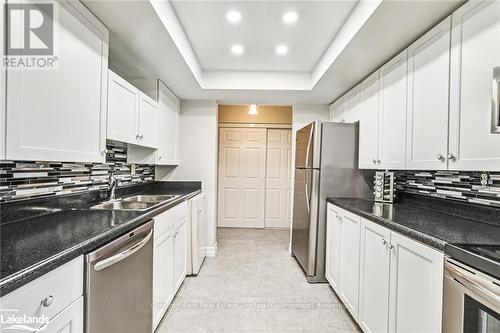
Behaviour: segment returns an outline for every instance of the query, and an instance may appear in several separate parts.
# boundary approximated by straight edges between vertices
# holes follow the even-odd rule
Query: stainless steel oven
[[[462,263],[447,256],[445,263],[444,295],[443,312],[443,333],[500,333],[500,282],[497,278]]]

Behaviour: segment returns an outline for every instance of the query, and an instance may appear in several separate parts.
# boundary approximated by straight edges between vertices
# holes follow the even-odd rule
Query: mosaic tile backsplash
[[[500,207],[500,172],[452,171],[395,171],[396,181],[396,190],[430,196],[443,198],[478,204]]]
[[[135,175],[131,171],[131,165],[127,164],[127,147],[108,142],[107,146],[106,163],[84,163],[21,161],[12,161],[0,160],[0,202],[12,201],[44,196],[59,195],[94,190],[107,189],[110,172],[114,168],[116,177],[119,181],[117,186],[124,186],[139,183],[154,181],[155,165],[143,165],[139,164],[135,166]]]

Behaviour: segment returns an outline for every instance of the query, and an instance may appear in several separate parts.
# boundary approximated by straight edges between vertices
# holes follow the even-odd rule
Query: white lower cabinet
[[[187,227],[188,209],[187,202],[183,202],[167,211],[154,217],[154,231],[155,237],[154,241],[153,264],[153,331],[157,327],[167,310],[172,300],[185,278],[187,269]]]
[[[440,332],[442,323],[443,263],[444,258],[442,253],[427,246],[335,206],[328,203],[327,232],[327,250],[326,277],[364,332]],[[334,274],[331,258],[338,258],[339,266],[339,274]],[[340,247],[334,243],[339,241]]]
[[[45,333],[83,333],[83,322],[84,300],[83,296],[73,303],[43,326],[43,327],[39,329]]]
[[[81,256],[51,271],[0,298],[0,312],[5,319],[0,325],[0,332],[14,330],[9,328],[10,325],[5,318],[11,314],[17,318],[25,316],[29,319],[35,319],[43,316],[49,322],[30,323],[25,325],[35,330],[41,329],[44,325],[43,332],[56,332],[79,333],[83,331],[83,257]]]
[[[175,291],[177,291],[181,285],[187,273],[187,215],[179,224],[174,235],[174,252],[175,256],[174,261],[175,269],[174,267],[175,277]]]
[[[441,332],[442,322],[443,270],[444,260],[443,254],[420,243],[414,241],[395,232],[391,232],[391,252],[390,295],[389,332]]]
[[[326,276],[332,286],[344,303],[353,317],[357,318],[358,312],[359,268],[359,255],[360,217],[333,206],[329,206],[328,212],[327,237],[327,249]]]
[[[367,221],[362,218],[361,229],[361,243],[360,268],[360,291],[359,324],[365,332],[388,332],[389,322],[389,310],[390,252],[388,245],[390,238],[390,231],[382,226]]]

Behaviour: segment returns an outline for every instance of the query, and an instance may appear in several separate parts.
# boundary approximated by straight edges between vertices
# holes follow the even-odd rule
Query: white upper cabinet
[[[437,333],[441,332],[442,324],[443,271],[444,258],[442,253],[392,231],[391,238],[390,291],[389,332],[433,332]]]
[[[135,143],[137,139],[138,128],[137,128],[139,112],[139,96],[140,92],[135,87],[112,71],[110,69],[108,80],[109,85],[108,92],[108,111],[107,134],[107,138],[123,142],[131,143]]]
[[[345,106],[344,97],[342,97],[333,103],[333,121],[336,122],[346,122],[347,120],[347,114]]]
[[[359,162],[359,168],[366,169],[376,169],[377,167],[378,154],[379,104],[379,70],[371,75],[360,84],[360,107]]]
[[[180,109],[180,100],[160,81],[158,81],[158,98],[157,145],[156,164],[163,165],[179,165],[179,131]]]
[[[407,117],[407,150],[406,169],[422,169],[443,170],[447,169],[448,137],[449,67],[451,18],[448,17],[418,40],[408,48],[408,94]]]
[[[7,112],[5,158],[15,160],[70,161],[89,162],[101,162],[105,161],[107,86],[108,43],[108,30],[79,1],[61,1],[56,3],[58,12],[56,24],[58,33],[54,39],[57,43],[56,51],[57,61],[57,69],[33,70],[15,70],[9,71],[6,82]]]
[[[452,14],[451,44],[450,107],[449,170],[481,170],[496,171],[500,170],[500,133],[491,133],[492,119],[492,101],[499,99],[498,92],[492,97],[492,83],[498,88],[498,78],[494,81],[493,70],[500,67],[500,1],[469,1]]]
[[[345,102],[345,114],[346,122],[350,123],[354,123],[360,120],[361,116],[360,99],[360,88],[361,87],[357,86],[351,90],[347,95],[346,93]]]
[[[145,94],[141,92],[140,94],[139,111],[138,131],[139,139],[139,144],[144,146],[151,147],[156,147],[157,136],[157,103],[152,99]]]
[[[114,72],[109,69],[108,106],[107,138],[127,143],[154,148],[157,144],[157,103],[152,99]]]
[[[407,49],[391,60],[380,69],[379,104],[379,159],[380,161],[379,168],[388,169],[405,169],[406,136],[407,76]]]

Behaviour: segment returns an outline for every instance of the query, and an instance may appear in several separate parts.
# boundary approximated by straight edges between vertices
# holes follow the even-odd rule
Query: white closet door
[[[258,128],[221,128],[219,135],[219,174],[218,227],[239,227],[264,228],[265,183],[266,163],[266,129]]]
[[[291,140],[292,132],[288,129],[269,129],[267,135],[266,197],[265,214],[265,227],[278,228],[289,228],[291,221]]]

